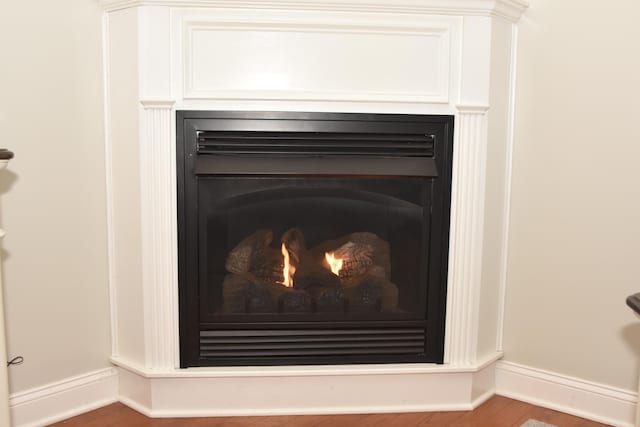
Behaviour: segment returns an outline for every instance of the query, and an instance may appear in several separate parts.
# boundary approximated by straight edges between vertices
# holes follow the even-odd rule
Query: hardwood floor
[[[52,425],[58,427],[402,427],[425,426],[480,427],[518,427],[529,419],[533,419],[562,427],[594,427],[606,425],[499,396],[495,396],[473,411],[383,414],[341,415],[299,416],[241,417],[199,418],[160,418],[152,419],[138,413],[120,403],[116,403]]]

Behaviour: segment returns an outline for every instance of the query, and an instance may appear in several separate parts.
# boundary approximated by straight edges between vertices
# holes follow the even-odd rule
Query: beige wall
[[[623,305],[625,296],[640,289],[640,172],[636,163],[640,157],[640,56],[638,52],[640,5],[637,0],[616,0],[605,3],[593,0],[533,0],[520,26],[517,116],[505,339],[506,360],[623,388],[635,389],[637,381],[637,361],[640,356],[640,324]],[[100,12],[95,0],[13,1],[10,12],[0,12],[0,145],[13,149],[18,155],[0,181],[1,225],[9,231],[4,243],[7,316],[10,356],[24,355],[25,364],[11,368],[11,389],[15,392],[108,366],[109,344],[100,35]]]
[[[627,295],[640,290],[640,68],[640,3],[636,0],[615,0],[607,2],[591,0],[533,0],[520,25],[516,129],[516,144],[514,153],[512,213],[505,335],[506,360],[613,386],[635,390],[637,382],[637,363],[640,358],[640,324],[626,307],[624,301]]]
[[[8,232],[3,244],[5,263],[4,280],[9,352],[10,356],[24,356],[24,364],[10,368],[11,391],[16,392],[108,366],[109,342],[104,161],[101,67],[101,14],[96,0],[17,1],[0,11],[0,145],[14,150],[17,156],[0,178],[1,224]]]

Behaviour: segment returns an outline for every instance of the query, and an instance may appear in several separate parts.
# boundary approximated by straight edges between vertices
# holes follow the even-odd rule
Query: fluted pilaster
[[[458,106],[458,113],[456,117],[456,134],[454,146],[449,267],[447,321],[445,355],[445,361],[455,365],[471,365],[477,362],[477,347],[482,261],[485,181],[487,148],[487,106]]]
[[[140,139],[140,163],[142,248],[145,337],[145,366],[151,369],[170,369],[176,366],[177,330],[177,260],[175,173],[175,148],[171,123],[173,101],[142,101],[142,123]]]

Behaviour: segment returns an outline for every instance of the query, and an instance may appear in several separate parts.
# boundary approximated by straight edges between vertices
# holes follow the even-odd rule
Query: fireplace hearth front
[[[223,112],[177,111],[178,212],[180,321],[180,367],[235,365],[443,362],[450,201],[453,116],[271,112]]]

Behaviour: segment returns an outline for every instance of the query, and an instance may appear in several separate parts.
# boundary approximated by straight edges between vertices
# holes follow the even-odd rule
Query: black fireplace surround
[[[453,134],[453,116],[380,114],[215,111],[177,111],[178,252],[181,367],[211,366],[431,362],[443,362]]]

